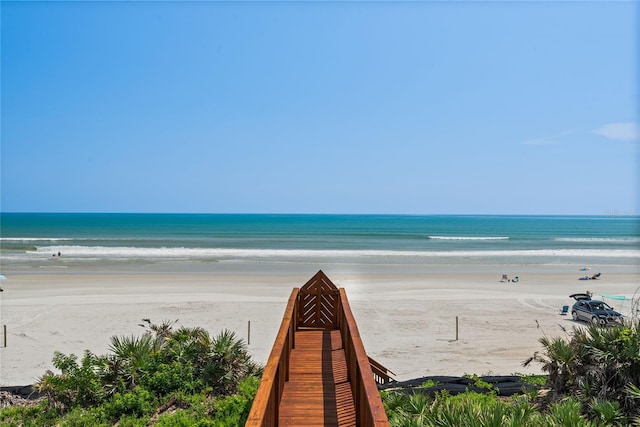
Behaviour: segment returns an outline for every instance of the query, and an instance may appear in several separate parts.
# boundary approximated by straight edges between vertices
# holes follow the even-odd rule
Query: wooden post
[[[459,325],[458,316],[456,316],[456,336],[455,340],[457,341],[459,337]]]
[[[7,328],[6,324],[4,325],[3,326],[3,345],[5,349],[7,346]]]
[[[250,319],[248,322],[248,332],[247,345],[250,345]]]

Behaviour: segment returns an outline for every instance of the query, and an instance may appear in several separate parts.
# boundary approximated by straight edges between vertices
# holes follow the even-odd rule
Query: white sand
[[[110,337],[143,333],[141,318],[149,318],[155,322],[179,319],[178,325],[205,327],[212,335],[225,328],[233,330],[242,338],[247,339],[247,322],[251,321],[250,351],[262,364],[268,358],[291,288],[301,286],[321,268],[337,286],[346,290],[368,354],[394,372],[399,380],[431,375],[539,373],[539,366],[522,367],[521,363],[541,347],[537,340],[544,335],[564,335],[561,326],[569,329],[575,325],[570,316],[559,316],[559,308],[573,303],[568,294],[590,290],[595,293],[618,294],[633,297],[639,285],[637,272],[630,268],[601,267],[602,280],[579,281],[576,268],[557,266],[523,267],[517,271],[504,271],[500,267],[418,266],[317,266],[301,264],[220,263],[193,265],[154,265],[101,270],[79,267],[30,271],[2,271],[9,278],[1,284],[5,291],[0,294],[0,321],[7,326],[7,348],[0,348],[0,386],[33,384],[47,369],[53,369],[51,361],[54,351],[82,356],[86,348],[99,355],[108,352]],[[605,300],[625,313],[631,313],[631,302]],[[520,276],[519,284],[500,283],[501,273]],[[459,338],[456,342],[456,316],[459,322]]]

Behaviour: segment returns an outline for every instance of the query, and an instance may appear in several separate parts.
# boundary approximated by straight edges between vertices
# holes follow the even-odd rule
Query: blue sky
[[[86,212],[211,212],[469,214],[638,214],[638,4],[634,2],[185,2],[1,2],[1,26],[1,211]]]

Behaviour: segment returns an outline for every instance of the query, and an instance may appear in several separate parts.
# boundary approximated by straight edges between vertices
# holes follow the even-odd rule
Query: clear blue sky
[[[638,213],[638,3],[634,2],[303,2],[1,2],[1,121],[1,211],[90,212],[182,212],[483,214],[579,214]]]

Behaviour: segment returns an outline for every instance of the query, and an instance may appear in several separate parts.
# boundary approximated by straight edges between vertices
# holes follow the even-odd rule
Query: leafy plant
[[[0,410],[0,425],[10,427],[43,426],[52,426],[56,425],[60,414],[58,410],[48,410],[46,402],[41,402],[40,404],[27,406],[22,406],[8,407]]]
[[[620,426],[627,425],[627,419],[620,409],[618,402],[613,402],[596,398],[594,398],[589,406],[590,406],[590,411],[594,419],[604,425],[611,426]]]
[[[552,406],[550,412],[550,418],[554,426],[573,427],[592,427],[594,424],[582,416],[582,407],[579,401],[572,397],[567,397]]]
[[[548,375],[530,374],[515,373],[514,375],[518,376],[522,382],[538,386],[546,386],[548,383]]]
[[[158,405],[157,399],[147,390],[137,385],[134,389],[122,393],[118,393],[108,402],[104,406],[107,416],[112,419],[119,419],[124,415],[133,415],[137,417],[148,416],[152,414]]]
[[[431,379],[428,379],[419,386],[422,388],[431,388],[436,386],[440,383]]]
[[[485,381],[480,377],[476,374],[464,374],[463,377],[466,378],[473,380],[473,386],[479,389],[492,390],[493,390],[493,385]]]
[[[525,366],[534,361],[541,363],[543,370],[549,372],[549,382],[557,399],[567,395],[575,396],[585,408],[594,406],[594,402],[610,401],[612,405],[616,404],[624,416],[633,418],[640,416],[640,404],[629,385],[640,384],[640,332],[637,319],[608,327],[593,325],[573,329],[566,338],[558,337],[550,339],[546,336],[540,339],[543,349],[524,362]],[[596,412],[596,418],[606,417],[604,404],[599,403],[594,407],[601,408],[601,412]],[[606,410],[615,412],[610,408]]]
[[[38,410],[0,410],[0,419],[4,425],[29,426],[59,425],[64,426],[99,426],[117,423],[119,427],[146,425],[152,417],[154,422],[182,425],[230,425],[246,419],[259,384],[260,366],[251,360],[246,344],[231,331],[225,330],[212,338],[203,328],[174,327],[176,322],[164,322],[156,326],[148,319],[143,319],[145,331],[142,336],[112,337],[108,354],[99,356],[87,351],[80,361],[74,354],[66,355],[59,352],[54,353],[53,363],[59,374],[47,370],[34,387],[45,398]],[[217,413],[219,419],[211,424]]]

